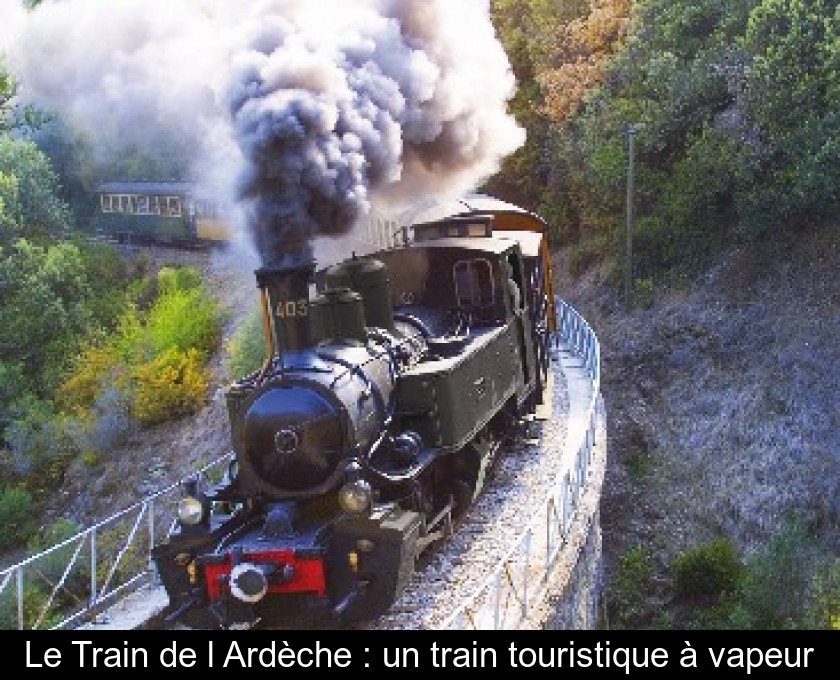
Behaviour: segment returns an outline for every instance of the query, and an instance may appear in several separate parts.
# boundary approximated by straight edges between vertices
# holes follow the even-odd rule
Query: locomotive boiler
[[[387,611],[408,583],[424,550],[450,534],[477,498],[500,455],[504,442],[540,402],[548,367],[547,337],[554,321],[544,226],[536,216],[493,199],[476,197],[474,205],[459,203],[445,216],[414,224],[404,243],[317,270],[314,261],[296,261],[255,271],[263,311],[266,357],[260,369],[231,385],[226,393],[234,457],[223,482],[203,489],[196,479],[185,484],[175,531],[152,551],[156,568],[168,595],[167,621],[200,628],[252,626],[261,619],[295,607],[314,608],[343,622],[365,619]]]

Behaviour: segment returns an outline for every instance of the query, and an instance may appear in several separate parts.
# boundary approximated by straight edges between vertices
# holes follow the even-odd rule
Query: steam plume
[[[344,235],[375,206],[382,210],[398,210],[427,195],[455,195],[471,189],[497,170],[501,159],[524,142],[524,133],[505,109],[515,87],[510,67],[489,20],[487,0],[249,0],[233,3],[217,0],[121,0],[63,0],[43,3],[15,24],[17,33],[8,48],[10,65],[22,84],[21,96],[59,111],[68,121],[103,138],[109,130],[112,147],[175,135],[193,141],[202,178],[216,177],[215,195],[230,194],[244,214],[264,264],[276,264],[288,257],[309,257],[315,237]],[[16,0],[0,0],[0,18],[19,10]]]

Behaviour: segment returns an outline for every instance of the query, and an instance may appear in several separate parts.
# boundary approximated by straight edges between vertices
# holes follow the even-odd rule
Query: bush
[[[77,358],[70,374],[59,387],[55,396],[56,405],[62,413],[81,415],[92,408],[97,398],[106,386],[114,384],[117,375],[125,372],[117,350],[111,346],[104,347],[91,347],[83,351]]]
[[[25,489],[14,487],[8,487],[0,490],[0,526],[4,527],[0,535],[0,550],[16,549],[24,546],[34,534],[37,529],[36,514],[36,504],[31,496]]]
[[[54,412],[51,403],[34,399],[26,399],[16,405],[17,413],[5,432],[6,440],[15,474],[23,481],[27,489],[38,497],[50,492],[59,485],[70,462],[79,452],[84,439],[84,424],[77,419],[58,415]]]
[[[599,261],[602,256],[601,247],[596,242],[581,242],[569,248],[568,263],[569,274],[575,279],[578,279],[586,270]]]
[[[172,348],[135,370],[134,377],[136,382],[133,395],[132,414],[139,422],[152,424],[195,412],[204,404],[209,381],[209,374],[205,367],[201,353],[194,349],[189,349],[185,352]]]
[[[226,345],[228,370],[230,374],[236,378],[244,377],[260,367],[265,358],[265,342],[262,324],[262,315],[260,310],[255,310],[236,331]]]
[[[837,558],[830,564],[818,570],[813,580],[812,588],[813,592],[812,599],[808,614],[812,622],[812,627],[840,630],[840,558]]]
[[[150,349],[153,354],[158,354],[170,348],[175,348],[181,351],[195,348],[207,354],[214,350],[219,340],[221,328],[221,315],[218,306],[199,286],[198,274],[194,270],[183,268],[173,270],[164,268],[159,274],[158,279],[159,294],[149,313],[148,326]]]
[[[647,611],[646,600],[651,591],[652,570],[649,552],[643,546],[636,546],[623,553],[619,558],[615,575],[611,589],[611,601],[610,614],[617,627],[635,627],[645,616]]]
[[[161,297],[178,292],[185,292],[200,288],[201,284],[201,277],[195,269],[188,267],[162,267],[157,274],[157,294]]]
[[[810,535],[804,523],[795,518],[787,520],[778,533],[759,551],[749,556],[745,563],[745,570],[741,591],[741,599],[756,621],[756,627],[767,629],[781,629],[801,626],[807,612],[818,555],[817,545],[814,537]]]
[[[737,591],[743,568],[734,544],[727,538],[719,538],[699,547],[684,552],[677,556],[674,563],[675,582],[678,595],[690,601],[709,604],[717,601],[723,596]]]

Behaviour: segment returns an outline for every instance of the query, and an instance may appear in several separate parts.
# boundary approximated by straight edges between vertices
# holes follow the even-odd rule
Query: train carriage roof
[[[163,195],[185,195],[193,193],[196,187],[192,183],[186,182],[106,182],[99,185],[96,190],[98,193],[115,194],[140,194]]]
[[[443,237],[432,239],[424,240],[413,245],[413,248],[433,249],[442,248],[451,248],[465,250],[471,250],[488,253],[499,254],[503,253],[511,247],[511,239],[495,237],[483,237],[479,238],[461,237]]]
[[[505,231],[510,230],[536,232],[542,234],[547,233],[547,225],[541,217],[520,207],[485,194],[470,194],[458,199],[430,200],[413,211],[409,211],[410,223],[425,223],[454,217],[481,214],[492,214],[494,218],[494,230]]]
[[[511,230],[493,234],[496,238],[517,240],[519,242],[522,253],[525,257],[538,257],[540,254],[541,243],[543,238],[541,234],[528,231],[515,231]]]

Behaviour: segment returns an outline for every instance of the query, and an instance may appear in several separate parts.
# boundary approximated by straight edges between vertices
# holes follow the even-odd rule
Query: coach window
[[[146,215],[150,214],[149,207],[149,196],[138,196],[137,201],[137,210],[138,214]]]

